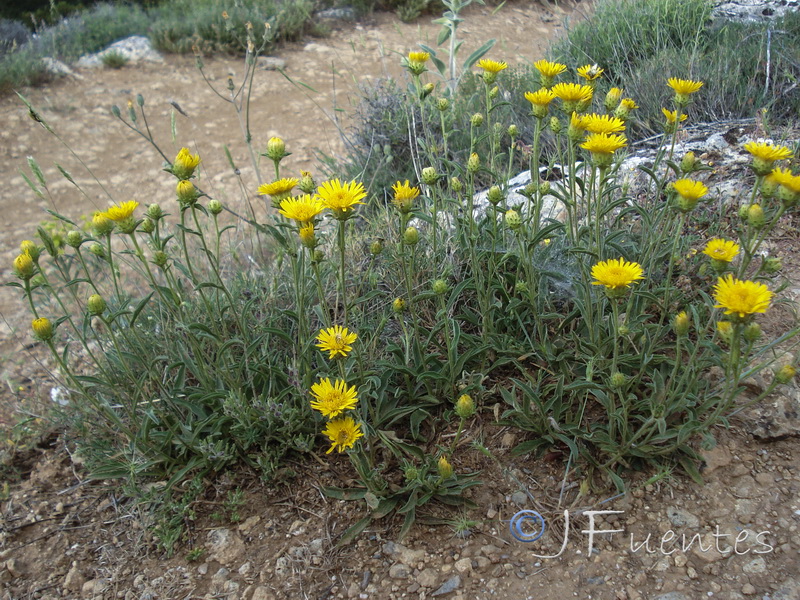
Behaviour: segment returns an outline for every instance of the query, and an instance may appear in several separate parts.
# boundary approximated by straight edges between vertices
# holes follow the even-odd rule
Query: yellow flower
[[[777,146],[764,142],[749,142],[744,145],[745,150],[751,154],[755,158],[761,159],[765,161],[775,161],[785,159],[791,157],[792,154],[790,150],[784,146]]]
[[[23,252],[15,258],[13,265],[15,273],[20,279],[27,280],[32,278],[34,274],[35,268],[34,262],[29,253]]]
[[[180,203],[184,205],[191,205],[197,200],[198,194],[194,184],[188,180],[180,180],[176,186],[176,194]]]
[[[106,218],[112,220],[110,221],[119,222],[125,220],[132,216],[139,204],[136,200],[131,200],[109,207],[104,214]]]
[[[604,106],[606,110],[610,112],[615,110],[620,104],[623,92],[624,89],[613,87],[607,92],[604,102]]]
[[[546,88],[542,88],[535,92],[526,92],[524,96],[533,106],[542,106],[547,107],[555,97],[555,94],[550,90]]]
[[[39,258],[40,254],[40,250],[38,246],[33,242],[29,240],[23,240],[20,244],[20,249],[21,253],[28,254],[34,262]]]
[[[397,181],[392,187],[394,193],[394,197],[392,201],[395,206],[401,213],[406,214],[411,210],[413,202],[420,194],[419,188],[415,186],[411,187],[408,179],[403,183]]]
[[[789,169],[776,168],[772,172],[772,176],[777,184],[785,187],[796,194],[800,192],[800,175],[793,175]]]
[[[507,69],[508,65],[504,62],[500,62],[492,60],[486,59],[482,59],[478,61],[478,66],[486,72],[491,73],[496,75],[501,71]]]
[[[315,399],[310,402],[312,408],[319,411],[322,415],[330,418],[335,417],[346,410],[353,409],[356,405],[358,401],[356,387],[352,386],[348,388],[344,380],[336,380],[333,385],[329,378],[325,378],[312,385],[311,392]]]
[[[453,470],[452,466],[449,462],[445,456],[441,456],[438,461],[437,466],[438,471],[440,476],[444,479],[450,478],[453,474]]]
[[[670,78],[668,81],[668,85],[674,90],[677,95],[687,96],[696,92],[703,86],[704,83],[690,80],[685,80],[674,78]]]
[[[363,433],[360,429],[360,424],[357,424],[352,417],[346,417],[330,421],[322,433],[328,437],[332,444],[326,455],[337,449],[340,453],[352,447],[359,438],[363,437]]]
[[[564,102],[577,103],[590,100],[593,94],[593,90],[590,86],[573,83],[559,83],[552,87],[552,92]]]
[[[351,345],[355,342],[358,336],[355,332],[349,332],[348,329],[338,325],[330,328],[321,330],[317,338],[320,343],[315,345],[325,352],[329,352],[329,359],[333,359],[339,356],[346,357],[348,353],[353,350]]]
[[[298,178],[284,178],[268,184],[262,184],[258,189],[258,193],[262,195],[277,196],[284,196],[292,191],[297,186],[298,182]]]
[[[53,338],[54,332],[52,324],[49,319],[43,317],[32,320],[32,327],[35,337],[40,340],[45,342],[50,340]]]
[[[596,264],[592,267],[592,276],[597,280],[591,283],[594,285],[602,285],[611,290],[615,290],[628,287],[633,283],[643,278],[643,271],[640,265],[634,262],[628,262],[621,258],[603,261]]]
[[[773,293],[763,284],[751,281],[736,280],[730,273],[726,278],[720,277],[714,291],[717,303],[714,308],[724,308],[727,315],[735,315],[742,319],[757,313],[764,313],[769,307]]]
[[[302,245],[308,248],[313,249],[317,246],[317,240],[316,240],[314,224],[310,222],[306,224],[301,226],[298,233],[299,237],[301,241]]]
[[[540,60],[532,64],[539,72],[541,76],[541,85],[544,87],[550,87],[555,77],[566,70],[566,65],[545,60]]]
[[[325,209],[319,198],[307,194],[293,198],[287,198],[281,201],[279,213],[285,217],[296,221],[299,223],[304,224],[311,221]]]
[[[632,98],[623,98],[621,101],[621,105],[628,109],[629,110],[638,109],[639,107],[636,103]]]
[[[679,209],[683,212],[688,212],[694,209],[700,199],[707,194],[708,188],[701,182],[688,179],[681,179],[676,181],[672,185],[673,189],[675,190],[679,197],[677,204]]]
[[[585,129],[591,133],[602,133],[609,134],[621,132],[625,130],[625,124],[621,119],[607,115],[599,115],[595,113],[584,117]]]
[[[664,115],[667,123],[671,125],[675,124],[678,118],[677,110],[671,111],[667,109],[662,107],[662,112]],[[684,121],[689,117],[685,114],[680,114],[680,121],[682,122]]]
[[[93,216],[92,221],[92,228],[95,234],[100,237],[108,234],[113,230],[114,226],[113,222],[108,217],[106,213],[97,211]]]
[[[725,262],[731,262],[734,257],[739,253],[740,246],[733,241],[716,238],[709,241],[702,252],[713,259]]]
[[[418,63],[426,63],[430,59],[430,55],[428,52],[418,51],[410,51],[408,55],[408,61]]]
[[[619,135],[611,135],[603,133],[591,133],[581,147],[589,151],[594,154],[609,155],[626,146],[627,142],[626,137]]]
[[[174,161],[172,167],[172,173],[180,179],[189,179],[193,174],[200,161],[199,154],[192,155],[187,148],[181,148]]]
[[[334,213],[334,217],[342,221],[347,218],[355,205],[364,204],[361,200],[367,196],[362,183],[353,181],[343,184],[338,178],[333,180],[325,182],[318,187],[318,195],[325,207],[329,209]]]
[[[691,324],[691,319],[686,312],[687,311],[682,311],[675,316],[673,322],[673,326],[675,331],[677,335],[681,336],[685,336],[688,332]]]
[[[594,64],[595,65],[586,65],[577,69],[577,74],[581,77],[590,82],[597,80],[603,73],[604,69],[600,68],[598,65]]]

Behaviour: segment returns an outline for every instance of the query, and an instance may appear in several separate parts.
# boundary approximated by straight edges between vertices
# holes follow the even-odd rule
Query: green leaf
[[[472,53],[466,60],[463,65],[464,71],[468,70],[481,58],[493,47],[496,42],[496,39],[490,39],[479,48]]]
[[[336,544],[336,548],[340,548],[353,542],[355,538],[361,534],[372,521],[372,516],[367,516],[357,522],[346,530]]]

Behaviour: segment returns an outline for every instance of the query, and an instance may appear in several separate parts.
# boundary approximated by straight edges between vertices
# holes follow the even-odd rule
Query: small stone
[[[209,548],[209,558],[224,565],[229,565],[235,562],[245,551],[245,547],[243,542],[238,534],[228,529],[216,529],[209,532],[207,537]]]
[[[438,583],[439,578],[439,574],[437,570],[433,568],[426,568],[417,575],[416,579],[419,584],[424,587],[430,588],[434,588]]]
[[[756,593],[756,588],[750,584],[748,583],[744,585],[743,586],[741,590],[743,595],[755,595]]]
[[[393,579],[407,579],[410,575],[410,570],[405,564],[401,563],[395,563],[390,567],[389,572],[389,576]]]
[[[758,557],[747,563],[742,567],[742,571],[747,574],[758,574],[766,572],[767,568],[766,562],[763,557]]]
[[[77,562],[73,562],[71,567],[66,576],[64,582],[64,588],[69,591],[76,592],[82,589],[83,585],[86,581],[79,568]]]
[[[511,497],[511,501],[519,507],[524,507],[528,502],[528,497],[526,493],[521,491],[518,491],[513,493]]]
[[[15,578],[20,577],[23,575],[22,569],[19,561],[15,558],[11,558],[6,561],[5,566],[11,576]]]
[[[455,562],[454,567],[457,572],[463,575],[471,574],[472,570],[472,563],[470,558],[463,558]]]
[[[238,525],[238,531],[245,535],[249,535],[255,526],[261,521],[261,517],[257,515],[254,515],[249,517],[244,521]]]
[[[675,506],[672,506],[667,509],[667,516],[669,520],[675,527],[695,529],[699,527],[700,523],[698,517],[691,513]]]
[[[269,591],[269,589],[263,586],[257,586],[254,590],[250,600],[275,600],[275,596]]]
[[[200,565],[199,565],[197,569],[198,573],[201,575],[206,575],[208,571],[209,567],[208,563],[204,563]]]
[[[452,592],[456,590],[461,584],[461,580],[460,576],[456,575],[446,581],[435,591],[430,596],[438,596],[447,594]]]

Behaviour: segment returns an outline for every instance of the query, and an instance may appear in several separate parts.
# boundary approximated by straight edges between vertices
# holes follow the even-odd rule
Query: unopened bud
[[[32,327],[35,337],[40,340],[45,342],[51,340],[54,335],[54,330],[52,324],[49,319],[43,317],[32,320]]]
[[[306,194],[312,194],[316,188],[316,184],[310,172],[305,171],[301,171],[301,177],[298,183],[298,188]]]
[[[88,298],[87,305],[88,310],[90,314],[97,316],[101,315],[106,311],[107,305],[103,297],[98,294],[93,294]]]
[[[775,378],[778,383],[783,384],[787,384],[793,379],[796,374],[796,370],[793,366],[789,365],[785,365],[778,370],[775,374]]]
[[[450,181],[450,187],[453,192],[457,194],[463,190],[463,185],[458,177],[452,177]]]
[[[33,277],[35,270],[35,265],[33,260],[28,253],[19,254],[14,261],[14,270],[17,277],[26,281]]]
[[[370,252],[373,256],[377,256],[381,254],[384,248],[384,244],[383,244],[382,240],[378,239],[372,242],[370,246]]]
[[[682,311],[674,318],[673,325],[674,330],[677,335],[682,337],[687,335],[691,324],[691,320],[686,311]]]
[[[432,288],[433,292],[437,295],[443,295],[447,293],[449,287],[445,279],[436,279],[432,284]]]
[[[29,240],[23,240],[20,245],[20,249],[21,253],[29,255],[31,259],[35,262],[37,261],[40,255],[40,250],[38,246],[33,242]]]
[[[143,233],[147,234],[151,234],[155,229],[155,224],[153,220],[146,216],[140,224],[140,229]]]
[[[519,133],[518,128],[515,124],[512,124],[508,127],[507,132],[508,136],[512,138],[512,139],[518,137]]]
[[[316,263],[320,263],[324,261],[325,256],[323,251],[316,249],[312,254],[312,262]]]
[[[759,229],[763,227],[765,223],[765,217],[764,212],[760,205],[754,204],[749,207],[748,211],[747,220],[748,224],[756,229]]]
[[[188,180],[182,180],[177,183],[176,190],[177,197],[182,206],[187,206],[192,205],[197,201],[198,193],[193,183]]]
[[[738,215],[741,220],[747,220],[749,211],[750,205],[746,204],[740,206],[738,211]]]
[[[168,257],[166,253],[162,251],[157,251],[153,253],[153,263],[160,268],[164,268],[167,264],[168,260]]]
[[[275,162],[279,162],[286,156],[285,147],[285,142],[280,137],[271,137],[267,144],[266,156]]]
[[[72,247],[77,249],[82,244],[83,240],[83,236],[81,232],[76,230],[71,230],[67,233],[66,240],[67,244]]]
[[[105,249],[100,243],[94,242],[89,247],[89,252],[94,255],[100,258],[105,258]]]
[[[437,99],[436,104],[437,109],[442,112],[448,110],[449,106],[449,100],[446,98],[442,97]]]
[[[544,181],[540,183],[539,184],[539,191],[542,195],[546,195],[550,192],[551,186],[549,181]]]
[[[522,224],[522,220],[518,212],[512,209],[513,210],[508,210],[505,214],[505,221],[507,226],[513,231],[519,230]]]
[[[490,203],[495,206],[502,201],[504,196],[502,191],[499,186],[492,186],[489,190],[487,194],[487,198]]]
[[[443,479],[447,479],[453,476],[453,469],[451,464],[450,464],[445,456],[443,456],[438,460],[437,467],[439,474]]]
[[[396,298],[392,304],[392,308],[395,313],[400,314],[406,310],[406,303],[404,299],[400,298]]]
[[[551,130],[555,134],[561,133],[562,127],[562,123],[558,117],[552,116],[549,122],[549,126]]]
[[[494,86],[489,92],[489,98],[491,99],[495,99],[498,97],[499,93],[499,88],[498,86]]]
[[[695,153],[690,151],[686,153],[683,157],[681,161],[680,166],[681,171],[685,174],[689,174],[695,171],[699,168],[700,162],[696,157]]]
[[[752,343],[757,341],[761,337],[762,331],[760,325],[757,323],[751,323],[745,328],[744,332],[744,336],[745,340]]]
[[[529,288],[526,281],[522,280],[518,280],[515,284],[515,292],[519,295],[527,295],[529,292]]]
[[[422,87],[421,96],[423,98],[425,98],[432,94],[435,89],[435,87],[433,83],[427,83]]]
[[[467,162],[467,172],[474,174],[479,170],[480,166],[480,159],[477,153],[471,153]]]
[[[473,128],[477,128],[481,127],[484,122],[484,116],[480,113],[476,113],[471,116],[470,122]]]
[[[438,179],[438,175],[434,167],[427,167],[422,170],[422,182],[427,185],[434,185]]]
[[[223,211],[223,207],[220,201],[216,199],[211,199],[208,203],[207,207],[209,211],[212,215],[218,215]]]
[[[403,241],[406,245],[410,245],[412,246],[418,243],[419,239],[419,234],[417,229],[413,226],[409,226],[405,231],[403,235]]]
[[[155,221],[160,220],[163,216],[163,211],[160,206],[160,205],[156,203],[152,203],[147,207],[146,215]]]
[[[310,249],[314,249],[317,245],[317,240],[315,235],[315,231],[313,223],[309,223],[299,229],[299,237],[302,245]]]
[[[462,394],[456,402],[455,412],[458,416],[463,419],[469,418],[475,414],[475,405],[473,399],[467,394]]]
[[[622,89],[614,87],[608,91],[604,100],[604,106],[608,112],[612,112],[619,106],[622,96]]]
[[[764,271],[769,274],[773,274],[776,273],[782,269],[782,260],[777,257],[769,257],[764,260]]]
[[[614,372],[610,378],[610,382],[611,386],[615,388],[619,388],[623,387],[626,383],[627,379],[625,375],[619,372]]]

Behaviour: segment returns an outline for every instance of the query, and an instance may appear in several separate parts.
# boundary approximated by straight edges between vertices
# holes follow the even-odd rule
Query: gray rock
[[[528,502],[528,497],[526,493],[521,491],[517,491],[512,494],[511,499],[513,503],[520,507],[524,507]]]
[[[435,591],[430,595],[435,597],[447,594],[452,592],[459,588],[461,584],[461,580],[460,576],[456,575],[446,581]]]
[[[389,576],[393,579],[405,579],[409,577],[411,573],[409,567],[402,563],[395,563],[390,567],[389,572]]]
[[[77,562],[73,562],[65,578],[63,586],[66,590],[74,592],[81,590],[83,585],[86,581],[79,568]]]
[[[217,529],[209,532],[207,537],[209,548],[209,558],[218,562],[224,565],[229,565],[236,561],[245,551],[245,546],[238,534],[228,529]]]
[[[652,600],[690,600],[687,596],[681,592],[673,591],[653,597]]]
[[[454,567],[457,572],[463,575],[471,573],[473,569],[471,560],[468,556],[455,562]]]
[[[742,567],[742,571],[747,574],[760,574],[766,572],[767,568],[766,562],[763,557],[758,557],[747,563]]]
[[[315,16],[322,19],[337,20],[347,21],[351,22],[357,20],[357,13],[352,7],[341,7],[339,8],[332,8],[323,10],[315,13]]]
[[[433,568],[427,568],[422,570],[416,578],[417,581],[421,586],[429,588],[434,588],[438,584],[439,578],[439,574],[437,570]]]
[[[257,67],[263,70],[273,71],[276,70],[286,70],[287,62],[284,58],[269,56],[262,56],[257,59]]]
[[[764,440],[774,440],[800,436],[800,390],[792,385],[788,386],[778,386],[783,388],[783,392],[764,401],[750,409],[747,413],[752,422],[750,430],[756,438]]]
[[[784,0],[735,0],[716,2],[712,12],[712,17],[721,21],[728,20],[747,22],[767,21],[779,18],[792,11],[797,9],[798,3]]]
[[[265,587],[261,586],[257,586],[254,590],[250,600],[275,600],[275,596]]]
[[[275,569],[275,574],[280,577],[284,577],[290,574],[292,567],[291,559],[285,556],[281,556],[276,560]]]
[[[797,600],[800,596],[800,581],[795,578],[788,578],[781,583],[779,588],[772,596],[772,600]]]
[[[43,57],[42,62],[46,71],[54,75],[72,77],[83,81],[84,77],[72,70],[69,66],[62,62],[51,57]]]
[[[700,526],[699,518],[689,512],[674,506],[672,506],[667,509],[667,516],[669,520],[675,527],[686,528],[690,528],[694,529]]]
[[[134,64],[141,62],[164,63],[163,57],[155,50],[147,37],[141,36],[132,36],[115,42],[100,52],[82,56],[76,63],[78,67],[87,68],[98,68],[104,66],[102,60],[105,55],[115,52],[125,57],[129,62]]]

